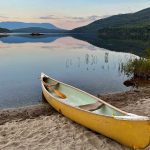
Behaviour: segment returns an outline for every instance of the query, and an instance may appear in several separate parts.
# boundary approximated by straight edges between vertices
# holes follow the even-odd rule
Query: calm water
[[[127,53],[110,51],[103,48],[99,48],[88,43],[84,41],[78,40],[74,38],[60,35],[37,37],[33,38],[27,35],[21,36],[6,36],[0,37],[0,108],[16,107],[21,106],[35,104],[42,102],[42,95],[40,82],[38,78],[41,72],[44,72],[52,77],[86,91],[94,95],[106,93],[118,92],[123,91],[130,90],[126,87],[122,83],[128,78],[120,72],[120,68],[121,64],[127,61],[132,57],[136,56],[129,53]]]

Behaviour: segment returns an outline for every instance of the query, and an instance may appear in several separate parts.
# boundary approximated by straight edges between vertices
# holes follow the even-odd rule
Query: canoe
[[[111,105],[100,99],[81,90],[61,82],[54,79],[48,76],[43,73],[41,73],[41,83],[43,95],[50,105],[60,113],[79,124],[84,126],[90,129],[106,136],[122,144],[135,149],[142,149],[147,147],[150,143],[150,118],[145,116],[141,116],[125,112]],[[54,90],[54,89],[62,93],[67,96],[66,97],[65,99],[61,98]]]

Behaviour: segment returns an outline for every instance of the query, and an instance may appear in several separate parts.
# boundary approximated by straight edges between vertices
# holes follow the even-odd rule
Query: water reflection
[[[97,65],[98,61],[97,56],[92,54],[91,55],[89,54],[85,54],[85,57],[81,57],[77,56],[75,59],[69,58],[66,59],[66,61],[65,65],[67,69],[72,67],[76,67],[79,68],[83,65],[86,69],[87,70],[89,70],[89,67],[94,67],[94,65]],[[92,69],[95,70],[95,68]]]
[[[122,52],[127,52],[135,54],[139,56],[143,56],[143,50],[148,49],[146,48],[150,47],[150,42],[145,40],[138,40],[130,39],[126,40],[116,39],[112,39],[110,38],[104,39],[100,37],[93,34],[94,35],[90,34],[92,35],[84,34],[75,34],[71,35],[71,36],[77,39],[79,39],[87,42],[95,46],[102,48],[108,49],[113,51]]]
[[[117,75],[117,77],[119,76],[123,76],[124,74],[122,67],[125,62],[131,58],[136,57],[136,56],[128,54],[123,54],[122,56],[122,53],[118,53],[118,55],[113,55],[116,53],[110,52],[101,51],[101,52],[94,54],[87,53],[84,55],[77,56],[71,57],[66,58],[65,65],[66,69],[70,71],[75,70],[75,69],[79,71],[83,71],[85,70],[90,72],[92,71],[101,72],[112,72],[113,70],[116,71]]]
[[[7,43],[11,44],[12,42],[12,44],[17,43],[30,43],[28,42],[32,43],[30,42],[34,43],[32,42],[36,43],[40,42],[47,43],[53,42],[58,39],[63,37],[67,37],[66,36],[65,34],[50,34],[52,35],[47,34],[39,36],[32,36],[28,34],[12,34],[10,35],[0,35],[0,41],[4,42],[2,43]]]
[[[12,36],[4,37],[0,38],[1,43],[0,54],[0,108],[15,107],[39,103],[39,101],[42,101],[41,94],[41,87],[38,78],[41,72],[44,72],[57,79],[64,82],[72,85],[88,92],[95,95],[105,93],[125,91],[131,89],[123,85],[123,82],[129,78],[125,75],[120,73],[121,63],[128,61],[132,57],[136,56],[129,53],[115,52],[102,48],[97,47],[90,44],[86,42],[79,40],[73,38],[65,35],[60,36],[56,35],[52,36],[46,36],[38,38],[32,38],[27,35],[22,36],[14,35],[16,36],[10,35]]]
[[[135,54],[139,56],[143,56],[143,50],[147,49],[150,45],[149,41],[141,40],[135,40],[131,39],[127,40],[111,39],[103,39],[95,35],[81,34],[47,34],[36,37],[37,36],[33,36],[26,34],[15,34],[17,35],[12,34],[10,35],[0,35],[0,41],[4,43],[37,43],[41,42],[44,43],[48,43],[53,42],[58,39],[68,37],[72,37],[89,43],[91,43],[86,45],[87,49],[94,50],[96,50],[96,46],[97,47],[108,49],[113,51],[122,52],[127,52]],[[78,45],[74,45],[76,49],[81,48],[82,48],[82,44],[81,46],[79,43],[78,41]]]
[[[108,57],[109,53],[107,51],[105,54],[105,63],[108,63]]]

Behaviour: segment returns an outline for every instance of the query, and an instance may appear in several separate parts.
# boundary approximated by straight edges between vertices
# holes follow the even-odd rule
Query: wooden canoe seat
[[[102,107],[104,104],[98,101],[95,103],[83,105],[78,106],[79,108],[89,111],[93,111],[98,109]]]

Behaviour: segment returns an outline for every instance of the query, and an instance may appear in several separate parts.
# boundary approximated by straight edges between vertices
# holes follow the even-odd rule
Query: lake
[[[100,94],[121,92],[130,90],[129,87],[124,86],[123,82],[129,78],[120,71],[122,63],[126,62],[130,59],[136,57],[136,55],[129,53],[127,48],[125,53],[117,50],[117,52],[106,49],[105,46],[102,48],[85,40],[76,37],[72,37],[68,35],[49,35],[34,37],[27,35],[20,35],[0,36],[0,108],[6,108],[23,106],[35,104],[42,102],[42,94],[40,82],[39,78],[41,71],[56,79],[81,89],[94,95]],[[110,47],[110,43],[108,46]],[[101,43],[104,45],[100,40]]]

